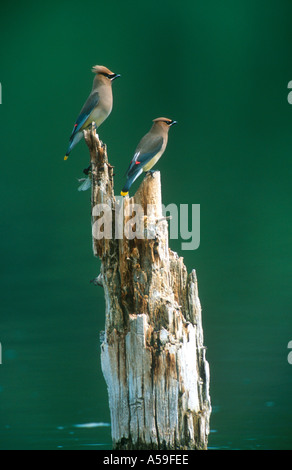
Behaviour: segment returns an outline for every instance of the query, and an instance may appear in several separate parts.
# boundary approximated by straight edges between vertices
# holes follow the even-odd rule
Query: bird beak
[[[174,125],[177,124],[177,121],[173,121],[169,124],[169,128],[170,127]]]
[[[110,75],[109,79],[110,77],[111,81],[115,80],[115,79],[120,77],[122,75],[118,74],[113,74],[111,75]]]

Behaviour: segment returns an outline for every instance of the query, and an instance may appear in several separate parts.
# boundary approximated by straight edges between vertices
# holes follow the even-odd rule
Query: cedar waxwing
[[[94,77],[92,90],[79,115],[73,128],[72,134],[69,141],[69,145],[64,159],[67,160],[70,153],[75,146],[81,139],[83,136],[83,130],[90,126],[92,122],[95,122],[98,128],[107,117],[108,117],[111,112],[113,104],[112,87],[112,81],[121,76],[112,72],[106,67],[97,65],[92,68],[92,72],[96,74],[95,79]]]
[[[128,193],[131,186],[138,177],[144,172],[148,172],[157,162],[165,151],[167,145],[169,128],[177,122],[166,118],[158,118],[153,120],[154,124],[148,133],[142,138],[137,147],[133,158],[126,174],[127,178],[126,184],[121,192],[121,196],[126,196]]]

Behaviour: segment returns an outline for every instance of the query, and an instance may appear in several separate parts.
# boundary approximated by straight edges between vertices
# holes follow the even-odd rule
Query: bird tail
[[[68,148],[66,154],[64,158],[65,162],[68,159],[69,155],[72,150],[82,138],[83,136],[83,132],[78,132],[73,136],[74,137],[70,139]]]
[[[121,193],[122,196],[126,196],[128,193],[130,189],[130,188],[136,179],[142,174],[143,170],[142,167],[140,170],[129,176],[128,177],[127,181],[122,190]]]

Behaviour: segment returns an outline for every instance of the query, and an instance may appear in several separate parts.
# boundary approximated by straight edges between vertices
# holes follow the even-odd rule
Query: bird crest
[[[114,73],[110,71],[107,67],[98,65],[96,65],[92,67],[92,72],[97,74],[99,73],[108,74],[110,75]]]

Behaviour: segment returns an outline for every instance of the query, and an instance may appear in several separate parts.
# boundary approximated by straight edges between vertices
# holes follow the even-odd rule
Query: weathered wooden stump
[[[92,215],[94,255],[101,259],[101,272],[99,280],[105,290],[106,318],[101,348],[101,360],[103,373],[107,384],[111,417],[113,449],[207,449],[207,444],[211,409],[209,393],[209,366],[206,360],[197,279],[195,270],[188,274],[182,258],[170,250],[168,244],[168,224],[162,213],[160,173],[156,172],[146,177],[134,197],[122,199],[114,197],[113,169],[108,163],[106,147],[99,140],[93,128],[84,133],[90,152],[92,168]],[[107,238],[100,235],[101,222],[112,235]],[[137,213],[133,225],[134,203],[143,208],[144,213]],[[139,236],[133,238],[135,229]],[[126,233],[120,232],[123,225]],[[95,234],[95,225],[99,228]]]

